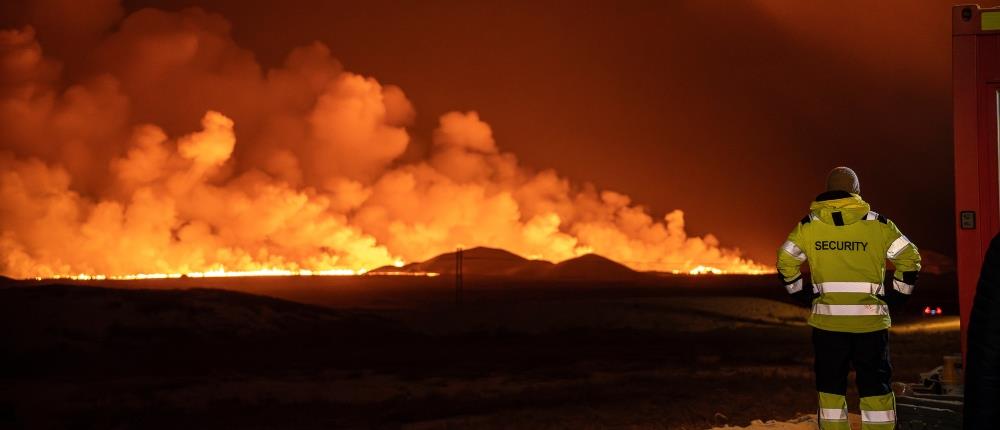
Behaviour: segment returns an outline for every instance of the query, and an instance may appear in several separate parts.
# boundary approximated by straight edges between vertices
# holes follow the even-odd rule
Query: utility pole
[[[455,272],[455,295],[456,305],[461,305],[463,297],[463,249],[459,246],[456,251]]]

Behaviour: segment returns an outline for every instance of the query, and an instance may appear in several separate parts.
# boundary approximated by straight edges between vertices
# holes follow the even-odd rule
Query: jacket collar
[[[814,201],[825,201],[841,199],[845,198],[849,198],[853,196],[851,193],[845,191],[837,190],[832,190],[821,193],[817,196]]]

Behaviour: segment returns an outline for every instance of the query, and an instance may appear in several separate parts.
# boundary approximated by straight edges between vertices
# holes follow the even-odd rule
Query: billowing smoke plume
[[[33,27],[4,30],[0,41],[0,273],[16,277],[86,274],[181,273],[214,270],[294,270],[369,269],[399,261],[418,261],[460,246],[498,246],[529,257],[558,261],[592,251],[640,269],[689,270],[702,264],[733,272],[765,269],[720,245],[714,236],[687,237],[681,210],[657,220],[622,194],[572,184],[552,170],[536,172],[523,167],[494,141],[490,126],[474,112],[452,112],[441,116],[426,160],[401,162],[415,111],[402,89],[345,70],[319,42],[292,50],[282,66],[264,71],[251,53],[234,44],[226,19],[194,8],[177,13],[146,9],[124,17],[116,1],[101,1],[69,18],[49,13],[38,15],[38,31],[55,27],[52,52],[45,51]],[[56,0],[37,6],[40,11],[54,11],[74,2]]]

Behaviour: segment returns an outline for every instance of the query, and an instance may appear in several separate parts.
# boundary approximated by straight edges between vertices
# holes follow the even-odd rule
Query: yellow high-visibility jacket
[[[859,195],[838,191],[822,193],[810,207],[810,212],[793,230],[778,251],[777,267],[788,292],[805,301],[811,301],[812,313],[808,321],[810,325],[824,330],[860,333],[885,329],[891,326],[888,304],[903,301],[912,293],[920,268],[920,257],[917,247],[905,237],[891,220],[870,210],[870,206]],[[891,285],[883,285],[887,259],[891,260],[896,268]],[[804,261],[810,265],[811,285],[803,282],[800,266]]]

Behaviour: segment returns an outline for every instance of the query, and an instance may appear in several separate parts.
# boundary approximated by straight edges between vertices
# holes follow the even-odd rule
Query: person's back
[[[812,308],[809,324],[813,327],[815,355],[816,386],[819,393],[819,421],[821,429],[849,429],[846,404],[847,378],[851,365],[856,369],[864,429],[892,429],[895,422],[895,402],[890,387],[891,367],[888,354],[889,305],[903,302],[912,292],[920,267],[920,257],[916,247],[885,217],[872,211],[859,195],[860,188],[855,173],[847,168],[836,168],[829,174],[827,191],[819,195],[810,207],[810,213],[798,224],[778,251],[778,271],[789,293]],[[891,286],[883,286],[887,258],[893,261],[896,271]],[[811,284],[803,281],[800,266],[804,261],[810,265]]]

